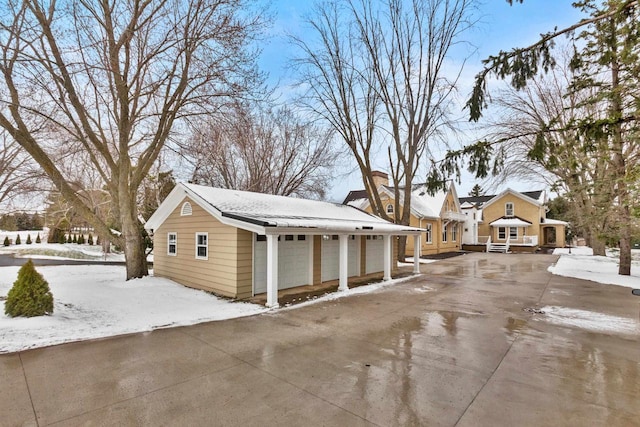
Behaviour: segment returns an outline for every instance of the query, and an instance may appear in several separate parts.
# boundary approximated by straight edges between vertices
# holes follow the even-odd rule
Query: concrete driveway
[[[248,318],[183,327],[90,342],[76,343],[0,356],[0,425],[244,425],[347,426],[370,425],[518,426],[577,425],[627,426],[640,424],[640,346],[638,322],[640,299],[631,295],[630,289],[553,276],[545,270],[557,257],[545,255],[469,254],[423,266],[424,275],[378,292]],[[545,306],[571,308],[575,316],[530,312]],[[590,323],[580,317],[592,311],[603,316]]]

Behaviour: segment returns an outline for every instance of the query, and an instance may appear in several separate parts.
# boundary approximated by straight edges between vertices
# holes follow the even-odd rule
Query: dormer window
[[[388,204],[386,207],[386,213],[389,214],[393,214],[394,212],[394,206],[392,204]]]
[[[505,216],[510,217],[514,216],[514,204],[510,202],[509,202],[505,204]]]

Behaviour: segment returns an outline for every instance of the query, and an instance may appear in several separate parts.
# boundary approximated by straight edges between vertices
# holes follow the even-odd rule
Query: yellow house
[[[168,278],[187,286],[234,298],[242,299],[266,292],[268,306],[278,306],[278,290],[338,280],[340,290],[348,290],[348,278],[383,272],[383,280],[390,280],[396,264],[393,259],[395,235],[414,236],[414,246],[418,247],[422,229],[397,225],[349,206],[332,203],[179,183],[161,204],[144,226],[154,238],[154,275]],[[414,262],[414,272],[419,272],[419,262]]]
[[[446,191],[440,191],[433,195],[428,194],[425,184],[414,185],[411,195],[411,205],[410,226],[425,229],[422,235],[420,253],[424,255],[429,255],[459,251],[462,244],[462,225],[466,218],[461,210],[454,184],[450,183]],[[394,188],[388,185],[388,174],[374,170],[373,174],[376,187],[388,215],[392,218],[396,216],[395,210],[395,195]],[[356,207],[369,213],[373,213],[365,190],[356,190],[350,192],[342,203]],[[415,252],[413,247],[407,245],[406,252],[407,256],[413,256]],[[403,203],[403,196],[400,201],[401,207]]]
[[[508,189],[497,195],[493,196],[482,196],[476,200],[470,197],[460,199],[464,206],[474,203],[478,210],[477,241],[464,248],[468,249],[484,250],[495,252],[531,252],[542,246],[547,247],[564,247],[566,222],[546,218],[546,191],[519,192],[512,189]]]

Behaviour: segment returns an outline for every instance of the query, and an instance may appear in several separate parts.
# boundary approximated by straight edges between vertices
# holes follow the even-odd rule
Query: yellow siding
[[[498,239],[498,228],[489,226],[490,223],[505,216],[505,207],[506,203],[513,203],[514,209],[513,215],[532,223],[530,227],[519,227],[518,232],[519,237],[525,236],[533,236],[537,235],[541,244],[543,238],[540,234],[540,219],[544,217],[544,207],[538,206],[508,192],[502,197],[483,209],[482,217],[483,223],[478,225],[478,236],[491,236],[492,241],[497,242],[505,241],[507,239]]]
[[[178,205],[161,226],[154,233],[154,275],[169,278],[187,286],[212,292],[229,297],[240,298],[250,297],[252,293],[252,233],[222,224],[187,197],[183,201],[189,201],[192,206],[192,216],[180,216],[182,202]],[[208,260],[195,259],[195,236],[197,232],[208,232]],[[169,232],[177,232],[177,256],[167,255],[167,236]]]

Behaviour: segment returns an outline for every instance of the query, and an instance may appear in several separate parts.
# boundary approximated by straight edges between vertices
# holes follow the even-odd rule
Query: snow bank
[[[632,263],[630,276],[622,276],[617,274],[619,259],[616,257],[617,251],[608,251],[607,256],[593,256],[592,248],[584,247],[572,248],[570,254],[568,248],[556,249],[553,253],[561,255],[557,263],[549,267],[548,271],[557,275],[593,281],[598,283],[615,285],[633,288],[640,288],[640,261],[637,260],[640,256],[640,251],[636,250],[632,250]]]
[[[247,316],[265,312],[267,308],[255,304],[232,302],[201,291],[190,289],[163,278],[149,277],[125,282],[125,270],[123,266],[54,266],[37,268],[49,283],[54,299],[54,315],[31,318],[10,318],[4,314],[4,300],[1,304],[0,323],[0,353],[4,353],[80,340],[100,338],[173,326],[189,325],[203,322]],[[0,267],[0,296],[5,297],[17,277],[18,267]]]

